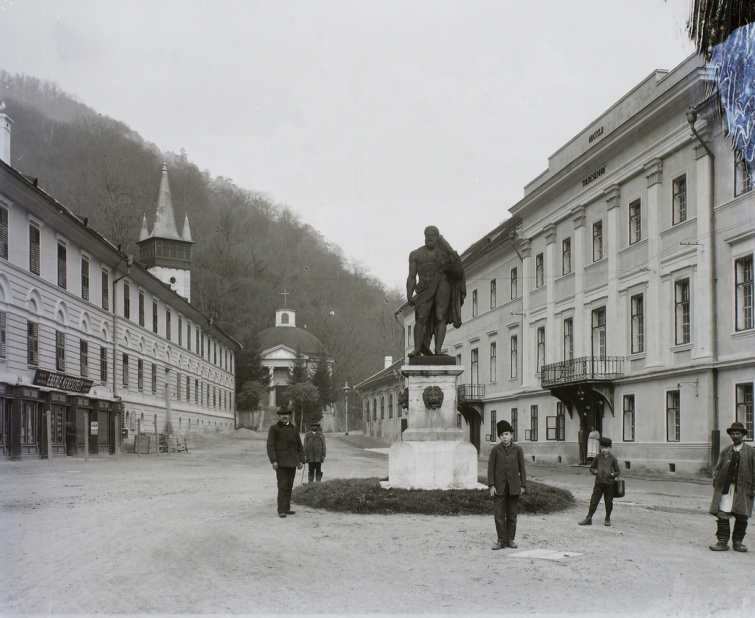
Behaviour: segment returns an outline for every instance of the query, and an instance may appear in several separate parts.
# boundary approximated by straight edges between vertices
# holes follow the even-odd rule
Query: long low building
[[[692,474],[709,471],[721,448],[729,442],[725,431],[735,420],[743,422],[753,440],[753,385],[755,373],[755,322],[753,316],[753,256],[755,252],[755,202],[750,173],[733,151],[701,60],[693,55],[673,71],[655,71],[548,159],[548,169],[525,187],[523,199],[509,209],[510,218],[477,241],[461,255],[468,285],[460,329],[449,327],[444,349],[466,368],[460,379],[459,406],[469,438],[484,455],[496,441],[495,422],[509,420],[524,451],[533,460],[574,464],[584,460],[583,446],[591,427],[613,440],[616,453],[627,469]],[[409,352],[415,312],[406,305],[401,309]]]
[[[191,242],[187,219],[182,236],[177,234],[165,166],[159,198],[157,218],[152,234],[142,231],[140,260],[128,256],[42,189],[45,180],[27,177],[10,165],[10,119],[0,113],[0,432],[3,456],[12,459],[81,454],[104,455],[117,453],[125,441],[131,445],[137,432],[171,434],[234,428],[235,393],[234,356],[241,346],[189,302]]]

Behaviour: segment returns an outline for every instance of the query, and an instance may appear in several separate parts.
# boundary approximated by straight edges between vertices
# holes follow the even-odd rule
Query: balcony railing
[[[543,366],[541,370],[541,387],[547,387],[562,384],[593,381],[609,381],[623,375],[623,357],[582,357]]]
[[[458,386],[457,393],[459,400],[465,401],[472,400],[480,400],[484,398],[485,394],[485,384],[463,384]]]

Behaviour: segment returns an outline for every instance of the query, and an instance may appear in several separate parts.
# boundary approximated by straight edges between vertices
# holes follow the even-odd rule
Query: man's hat
[[[502,421],[497,422],[496,427],[498,437],[505,432],[513,433],[513,429],[509,422],[504,420],[500,420]]]
[[[600,446],[607,447],[612,447],[612,440],[609,438],[605,437],[601,437],[599,440]]]
[[[319,423],[315,423],[310,425],[310,429],[320,429],[320,425]]]
[[[730,435],[732,431],[737,431],[741,432],[745,437],[748,432],[744,425],[740,422],[736,422],[732,423],[731,427],[725,430]]]
[[[277,410],[277,415],[291,414],[292,412],[289,408],[287,404],[282,406]]]

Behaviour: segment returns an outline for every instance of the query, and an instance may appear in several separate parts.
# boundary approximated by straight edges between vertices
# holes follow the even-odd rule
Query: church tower
[[[168,179],[167,165],[163,164],[162,175],[158,199],[155,223],[150,234],[145,213],[139,240],[139,261],[154,275],[168,285],[176,292],[190,302],[191,280],[191,247],[193,243],[187,214],[185,218],[181,235],[179,235],[175,219]]]

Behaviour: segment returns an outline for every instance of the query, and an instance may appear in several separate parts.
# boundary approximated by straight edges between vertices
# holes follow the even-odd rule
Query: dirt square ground
[[[520,516],[516,550],[490,551],[496,535],[491,515],[462,517],[341,515],[299,507],[295,516],[277,518],[275,477],[265,454],[265,435],[245,430],[190,438],[190,453],[97,459],[60,458],[49,463],[35,459],[0,463],[0,604],[1,614],[132,614],[517,615],[745,616],[755,614],[755,593],[749,579],[755,565],[755,553],[710,552],[716,522],[707,512],[712,490],[709,482],[627,476],[627,497],[616,501],[612,527],[602,526],[602,504],[591,527],[576,526],[585,513],[593,479],[585,469],[529,464],[528,477],[571,490],[579,503],[575,510],[548,516]],[[330,435],[323,479],[388,475],[388,455],[363,448],[370,442],[353,434],[349,437]],[[537,549],[576,555],[553,559],[516,556]]]

